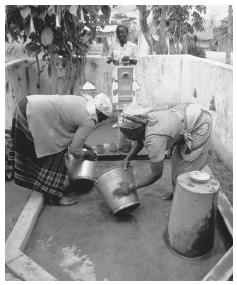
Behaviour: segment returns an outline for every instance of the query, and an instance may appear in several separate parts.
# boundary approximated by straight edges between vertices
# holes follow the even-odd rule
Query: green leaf
[[[20,10],[21,15],[24,19],[31,14],[31,8],[27,6],[27,7]]]
[[[35,43],[31,43],[33,42],[30,43],[25,46],[25,49],[29,56],[30,55],[37,53],[41,51],[41,46],[39,44]]]
[[[46,15],[47,11],[45,10],[43,11],[39,14],[39,18],[42,19],[44,19]]]
[[[77,17],[77,15],[78,5],[71,5],[69,9],[69,12],[76,17]]]

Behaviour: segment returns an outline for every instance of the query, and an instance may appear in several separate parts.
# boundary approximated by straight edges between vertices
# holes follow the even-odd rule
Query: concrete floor
[[[142,280],[146,281],[159,280],[201,280],[209,270],[213,267],[226,251],[228,246],[218,224],[216,228],[214,249],[205,256],[195,259],[189,259],[178,255],[169,249],[163,237],[167,226],[169,213],[172,202],[163,200],[159,195],[170,190],[170,162],[166,161],[163,177],[152,186],[139,190],[140,207],[127,216],[119,219],[113,216],[100,194],[95,190],[78,195],[78,204],[70,207],[60,207],[46,206],[40,216],[37,224],[33,232],[25,252],[29,256],[59,280],[104,280],[135,281]],[[145,161],[133,161],[135,176],[145,176],[149,168],[149,163]],[[121,161],[111,162],[100,161],[97,165],[97,174],[108,168],[121,163]]]
[[[101,125],[92,133],[91,133],[87,139],[87,143],[92,146],[99,144],[112,143],[117,143],[118,131],[118,129],[116,128],[112,128],[112,124],[111,123],[106,123]]]

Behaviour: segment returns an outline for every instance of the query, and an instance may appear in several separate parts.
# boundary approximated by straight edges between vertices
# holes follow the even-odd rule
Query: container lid
[[[220,183],[212,177],[211,177],[206,181],[202,181],[200,184],[200,181],[195,181],[190,177],[189,173],[182,173],[184,174],[180,174],[177,178],[177,182],[176,187],[181,187],[181,188],[194,193],[207,194],[209,194],[214,193],[218,191],[220,187]]]
[[[189,172],[189,175],[190,177],[193,181],[201,183],[206,182],[210,179],[210,175],[207,173],[203,171],[191,171],[193,172]]]

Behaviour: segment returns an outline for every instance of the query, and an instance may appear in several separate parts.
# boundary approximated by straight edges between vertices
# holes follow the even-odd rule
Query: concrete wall
[[[233,156],[233,91],[232,86],[233,78],[233,67],[228,65],[209,60],[187,55],[151,55],[149,56],[140,57],[138,63],[135,67],[135,76],[141,88],[137,95],[137,102],[144,106],[184,102],[198,102],[209,108],[212,99],[214,99],[216,110],[212,112],[214,122],[213,135],[213,146],[218,155],[225,163],[228,167],[232,168]],[[47,71],[47,65],[45,71],[40,74],[40,90],[37,86],[37,67],[35,61],[29,61],[29,64],[22,60],[21,64],[6,65],[6,127],[9,127],[14,107],[19,98],[28,94],[52,94],[52,84]],[[103,92],[111,96],[111,65],[106,64],[105,57],[97,56],[87,56],[85,69],[77,78],[74,90],[75,95],[81,94],[81,86],[88,80],[97,87],[97,92]],[[59,66],[59,84],[62,88],[65,83],[65,68]],[[41,62],[41,67],[44,67],[45,63]]]
[[[48,75],[47,69],[40,74],[40,81],[38,81],[37,70],[37,65],[35,59],[18,59],[5,64],[5,128],[7,129],[11,128],[12,117],[16,105],[21,99],[30,94],[52,94],[52,83]],[[46,67],[44,62],[40,62],[41,69]]]
[[[29,75],[27,67],[28,67],[28,62],[25,60],[16,60],[5,64],[5,128],[7,129],[11,128],[11,124],[14,110],[17,103],[20,99],[25,97],[28,92],[28,79],[27,79]]]
[[[112,70],[111,72],[112,67],[111,64],[107,64],[105,58],[106,57],[101,57],[99,56],[96,58],[92,56],[88,57],[87,56],[86,63],[84,77],[85,81],[89,81],[93,83],[96,87],[98,93],[102,92],[110,96],[111,96],[112,84],[112,80],[111,76]],[[75,90],[79,90],[80,86],[78,86]]]
[[[86,81],[89,81],[96,86],[98,93],[103,92],[111,96],[111,85],[112,87],[111,78],[111,65],[108,65],[105,60],[105,57],[97,56],[87,56],[84,70],[78,74],[75,84],[74,93],[76,95],[81,95],[81,88]],[[41,68],[45,66],[45,71],[41,73],[40,78],[40,90],[37,90],[37,67],[36,62],[31,62],[29,69],[30,76],[29,89],[29,94],[52,94],[52,82],[48,75],[47,67],[48,65],[40,61]],[[58,94],[64,94],[63,89],[65,85],[66,79],[66,67],[62,67],[62,59],[59,59],[57,68],[58,78],[58,88],[59,86]],[[73,76],[75,73],[75,66],[73,70]]]
[[[146,106],[170,103],[179,103],[179,98],[181,85],[182,67],[182,57],[180,56],[171,55],[161,56],[152,55],[148,56],[140,57],[138,62],[135,68],[135,77],[139,84],[141,88],[137,96],[137,102],[142,105]]]

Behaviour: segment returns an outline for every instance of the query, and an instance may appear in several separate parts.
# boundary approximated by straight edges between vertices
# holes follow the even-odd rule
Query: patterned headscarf
[[[147,116],[141,115],[133,115],[121,114],[121,116],[119,118],[118,124],[120,128],[129,129],[136,129],[141,127],[146,126],[147,122]]]

